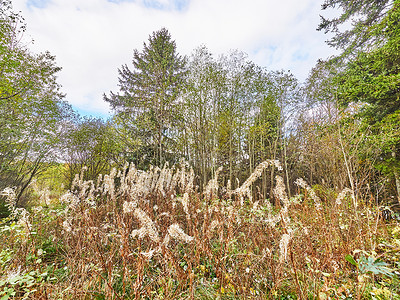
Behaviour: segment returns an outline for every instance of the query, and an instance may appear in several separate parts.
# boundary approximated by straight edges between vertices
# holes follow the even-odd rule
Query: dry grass
[[[1,273],[0,288],[14,288],[16,298],[24,298],[26,288],[31,291],[27,298],[38,299],[243,299],[247,298],[264,299],[278,298],[285,299],[323,299],[370,298],[377,294],[390,291],[390,297],[398,297],[398,265],[400,245],[399,224],[382,222],[372,208],[364,207],[353,199],[351,190],[346,190],[335,197],[320,199],[314,190],[302,180],[295,181],[299,187],[298,195],[289,199],[285,190],[283,179],[277,175],[274,193],[278,204],[274,208],[267,199],[252,199],[251,186],[266,167],[280,167],[276,161],[267,161],[256,168],[254,174],[237,189],[222,194],[216,177],[209,184],[203,194],[199,194],[194,184],[194,173],[188,166],[155,168],[145,172],[136,170],[134,166],[127,166],[121,171],[113,170],[110,175],[100,176],[97,182],[84,182],[82,174],[76,177],[72,191],[63,196],[58,207],[35,208],[30,214],[19,212],[18,224],[9,219],[2,222]],[[344,257],[349,254],[360,262],[361,255],[378,258],[389,263],[393,278],[352,265]],[[24,282],[10,283],[16,275],[24,278],[35,269],[34,282],[29,288]]]

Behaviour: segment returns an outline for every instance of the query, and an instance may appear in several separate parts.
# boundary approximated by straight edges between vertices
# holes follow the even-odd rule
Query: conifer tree
[[[400,0],[370,0],[366,1],[326,0],[323,9],[338,6],[344,10],[339,17],[329,20],[323,19],[319,29],[332,32],[336,35],[328,43],[344,50],[338,59],[330,60],[334,63],[342,62],[342,72],[336,78],[338,89],[338,102],[345,106],[355,102],[362,103],[360,115],[365,123],[372,127],[373,133],[368,139],[378,146],[380,157],[376,166],[389,176],[394,177],[397,195],[400,204],[400,139],[398,135],[400,107],[400,46]],[[341,33],[339,26],[352,19],[352,26]]]
[[[185,61],[177,52],[176,45],[167,29],[163,28],[149,36],[148,44],[144,43],[143,51],[134,50],[133,59],[133,70],[124,64],[119,71],[119,82],[120,92],[116,94],[112,92],[109,97],[104,96],[105,101],[109,102],[121,121],[122,126],[128,127],[131,134],[136,137],[136,148],[130,150],[134,157],[141,157],[141,154],[149,156],[149,149],[151,153],[148,163],[160,166],[172,158],[168,148],[172,148],[174,141],[173,137],[176,131],[177,124],[180,120],[180,112],[178,99],[184,80],[185,73],[184,69]]]

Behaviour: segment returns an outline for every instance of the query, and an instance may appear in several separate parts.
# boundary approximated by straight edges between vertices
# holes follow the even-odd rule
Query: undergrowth
[[[282,178],[277,176],[275,182],[274,199],[263,199],[252,194],[252,185],[266,167],[280,168],[278,161],[266,161],[258,166],[250,177],[236,190],[218,186],[218,171],[200,195],[194,183],[194,173],[188,166],[153,168],[146,172],[137,170],[133,165],[100,177],[94,182],[82,180],[83,174],[77,175],[71,190],[59,199],[46,200],[28,211],[14,206],[15,196],[12,189],[3,190],[11,215],[0,222],[0,299],[264,299],[400,299],[400,226],[396,220],[383,221],[378,208],[365,206],[362,199],[357,199],[351,189],[327,193],[323,199],[302,179],[295,180],[299,190],[296,196],[288,199]]]

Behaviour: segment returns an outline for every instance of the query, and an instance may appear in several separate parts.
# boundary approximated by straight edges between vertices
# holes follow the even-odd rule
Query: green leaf
[[[367,258],[363,256],[361,256],[359,260],[359,268],[361,273],[366,273],[370,272],[376,275],[380,274],[385,275],[389,277],[393,277],[393,270],[386,266],[390,266],[386,263],[381,261],[375,260],[375,258],[371,256]]]
[[[345,257],[346,260],[353,265],[357,267],[358,267],[358,264],[353,257],[354,256],[352,256],[349,254],[348,253]]]
[[[14,285],[20,282],[21,278],[22,279],[24,278],[18,275],[13,277],[9,280],[9,281],[10,284]]]

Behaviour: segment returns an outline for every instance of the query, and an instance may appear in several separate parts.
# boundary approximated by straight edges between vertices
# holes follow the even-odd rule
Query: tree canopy
[[[0,118],[0,189],[9,186],[18,186],[18,196],[20,197],[34,177],[42,171],[46,162],[51,162],[55,160],[57,155],[57,146],[62,129],[61,122],[70,115],[71,109],[63,100],[64,95],[60,91],[60,86],[57,82],[57,74],[61,69],[55,64],[55,57],[48,52],[37,54],[32,54],[27,47],[20,42],[25,26],[22,17],[12,11],[11,2],[2,0],[0,8]]]
[[[336,33],[334,37],[328,44],[344,49],[339,60],[335,58],[331,59],[330,64],[335,65],[338,71],[333,77],[336,87],[336,99],[342,106],[347,107],[355,103],[360,104],[357,112],[364,122],[372,126],[366,126],[369,133],[364,132],[365,136],[376,142],[379,147],[380,159],[376,166],[387,174],[394,176],[398,199],[400,203],[400,179],[399,175],[400,163],[400,141],[394,131],[397,131],[398,115],[400,108],[400,1],[396,0],[392,1],[349,1],[341,0],[337,1],[329,0],[323,4],[323,9],[339,6],[343,11],[340,17],[330,20],[323,19],[319,28]],[[352,19],[352,26],[341,33],[339,26]]]
[[[133,59],[133,71],[125,64],[119,71],[119,81],[120,93],[111,93],[109,97],[104,96],[104,100],[108,102],[122,120],[122,124],[128,127],[132,134],[137,137],[139,148],[144,144],[152,145],[152,164],[160,166],[166,161],[167,152],[165,152],[166,144],[169,143],[179,121],[180,107],[178,99],[184,80],[185,71],[184,66],[186,61],[177,53],[176,45],[167,29],[163,28],[149,36],[148,44],[144,43],[143,51],[134,50]],[[141,149],[130,149],[136,151]]]
[[[381,42],[384,41],[384,37],[379,36],[379,32],[375,30],[375,26],[379,25],[385,17],[388,11],[392,8],[395,1],[391,0],[326,0],[322,5],[322,10],[337,8],[341,11],[340,15],[331,19],[321,16],[321,22],[318,29],[326,33],[330,32],[335,35],[328,41],[329,45],[343,50],[343,55],[354,55],[359,50],[365,50],[371,47],[374,47]],[[352,26],[348,26],[350,22]],[[343,27],[347,29],[342,30]]]

